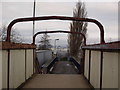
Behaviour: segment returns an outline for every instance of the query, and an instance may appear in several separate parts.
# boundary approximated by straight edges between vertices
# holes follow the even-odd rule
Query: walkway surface
[[[72,62],[68,61],[58,61],[54,66],[53,70],[50,72],[53,74],[78,74],[79,73],[78,69],[76,69],[74,65],[73,66]]]
[[[62,74],[38,74],[36,75],[31,79],[27,82],[23,88],[86,88],[90,88],[90,87],[89,83],[85,80],[83,76],[78,74],[68,74],[70,75]],[[90,89],[86,89],[88,90]]]

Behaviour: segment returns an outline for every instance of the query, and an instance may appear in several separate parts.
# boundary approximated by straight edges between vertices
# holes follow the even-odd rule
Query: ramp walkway
[[[78,74],[79,73],[78,69],[74,66],[72,62],[68,61],[58,61],[54,66],[52,72],[51,70],[51,74]]]
[[[49,72],[53,74],[37,74],[35,75],[29,80],[28,81],[24,86],[23,88],[74,88],[72,89],[77,88],[87,88],[89,90],[91,89],[91,87],[87,80],[86,80],[82,74],[78,74],[79,72],[78,70],[72,62],[66,60],[64,61],[59,60],[61,61],[56,62],[51,72]]]
[[[27,82],[23,88],[23,89],[26,88],[89,88],[88,90],[90,90],[90,85],[89,84],[85,78],[83,77],[85,76],[80,75],[76,74],[78,75],[74,74],[69,75],[71,74],[68,75],[66,74],[38,74],[36,75],[31,79]]]

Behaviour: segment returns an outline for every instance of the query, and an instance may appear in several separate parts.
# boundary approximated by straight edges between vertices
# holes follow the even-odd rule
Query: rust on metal
[[[12,49],[35,49],[37,47],[35,45],[27,44],[14,43],[4,42],[0,42],[3,44],[0,44],[0,48],[3,50]]]
[[[7,32],[7,36],[6,41],[9,42],[10,42],[10,39],[11,29],[14,24],[20,22],[34,21],[43,20],[49,20],[53,19],[64,20],[68,20],[77,21],[90,22],[94,23],[99,27],[100,31],[100,40],[101,44],[104,43],[105,43],[104,38],[104,29],[102,24],[96,20],[95,19],[83,18],[72,17],[60,16],[45,16],[41,17],[35,17],[23,18],[19,18],[14,20],[8,25]]]
[[[37,32],[33,37],[33,43],[31,44],[35,44],[35,39],[38,34],[49,33],[65,33],[78,34],[82,35],[84,39],[84,45],[86,45],[86,38],[84,34],[79,32],[75,32],[65,31],[57,30],[59,31],[45,31]]]

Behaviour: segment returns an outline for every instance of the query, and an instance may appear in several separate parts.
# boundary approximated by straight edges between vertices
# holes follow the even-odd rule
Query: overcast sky
[[[105,1],[101,0],[101,2],[98,2],[94,0],[89,0],[89,2],[85,2],[87,13],[88,11],[88,18],[91,18],[96,19],[102,23],[104,27],[105,31],[105,41],[117,41],[118,37],[118,0],[103,0]],[[0,12],[0,14],[2,17],[2,21],[1,23],[0,21],[0,26],[2,22],[3,25],[8,25],[13,19],[21,17],[30,17],[32,16],[33,6],[33,0],[30,1],[32,2],[26,0],[26,2],[22,2],[22,0],[9,0],[9,3],[8,0],[4,0],[4,3],[2,0],[2,15]],[[36,7],[36,16],[45,16],[52,15],[56,16],[60,15],[65,16],[72,16],[73,8],[74,10],[75,6],[77,0],[69,0],[69,2],[64,0],[49,0],[49,3],[48,0],[44,0],[44,3],[43,0],[37,0]],[[66,21],[54,20],[48,21],[37,21],[35,27],[35,32],[46,30],[48,31],[51,30],[69,30],[70,21]],[[31,41],[32,43],[32,22],[27,22],[23,23],[19,23],[14,26],[19,33],[23,36],[25,41],[30,43]],[[87,42],[88,44],[95,43],[99,43],[99,32],[100,34],[98,27],[94,24],[89,23],[88,27],[87,36]],[[61,46],[67,45],[67,34],[49,34],[50,36],[51,41],[52,45],[54,43],[54,39],[59,38],[60,40],[56,43],[59,45],[63,45]],[[36,43],[37,41],[41,35],[40,34],[37,38]],[[84,1],[86,0],[81,0]],[[1,8],[1,3],[0,6]]]

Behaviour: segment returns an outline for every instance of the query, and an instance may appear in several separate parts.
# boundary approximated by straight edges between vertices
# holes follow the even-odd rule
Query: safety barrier
[[[1,64],[2,68],[2,88],[6,89],[7,88],[12,88],[10,89],[16,88],[18,87],[33,75],[34,71],[34,62],[33,64],[34,60],[34,51],[35,47],[34,45],[26,44],[18,44],[5,42],[1,42],[2,44],[1,43],[2,47],[1,45],[0,48],[2,48],[2,64],[1,62],[2,66]]]
[[[48,61],[42,66],[42,69],[44,74],[49,73],[51,68],[52,68],[56,61],[57,63],[58,59],[56,56],[56,58],[52,59],[54,60]]]
[[[61,16],[45,16],[41,17],[20,18],[13,20],[8,26],[7,31],[7,35],[6,42],[1,46],[3,46],[2,49],[3,57],[2,61],[3,61],[2,65],[5,65],[2,67],[6,70],[3,73],[4,78],[3,85],[6,85],[2,87],[5,88],[14,88],[18,87],[21,83],[25,82],[34,72],[34,53],[35,45],[28,45],[14,44],[10,43],[10,39],[11,29],[14,24],[20,22],[34,21],[41,20],[52,20],[50,19],[66,20],[79,21],[86,22],[90,22],[94,23],[99,27],[100,31],[100,43],[103,44],[105,43],[104,38],[104,29],[101,23],[94,19],[84,18],[71,17]],[[90,68],[92,62],[88,64],[90,65],[88,66],[86,66],[87,62],[86,64],[87,59],[88,58],[85,58],[85,66],[86,67],[89,67],[89,72],[88,77],[89,75],[90,80],[89,80],[91,84],[95,87],[97,87],[97,85],[93,85],[97,82],[93,83],[92,82],[97,80],[97,78],[94,80],[92,80],[91,75],[92,77],[90,70],[91,70],[91,66]],[[100,74],[100,83],[100,87],[102,87],[101,81],[104,81],[101,78],[102,78],[102,74]],[[85,48],[85,57],[86,57],[87,57],[87,51],[87,47],[83,47],[84,50]],[[89,53],[89,57],[93,55],[91,54],[92,53],[95,53],[96,55],[96,52],[91,52],[91,53]],[[93,56],[93,58],[99,59],[99,53],[97,58],[95,55],[95,57]],[[101,57],[103,57],[104,53],[105,52],[101,52]],[[101,72],[102,71],[102,67],[100,67]],[[103,60],[104,59],[101,59],[101,63]],[[87,72],[85,67],[85,71],[86,74],[86,71]],[[95,73],[91,73],[95,76],[97,76],[93,74]],[[91,60],[90,57],[89,60]],[[62,32],[64,31],[59,31]],[[29,59],[29,63],[28,61]],[[87,78],[87,75],[85,74],[86,75]],[[97,71],[96,72],[97,74]],[[99,83],[99,80],[98,81]]]
[[[118,64],[120,64],[118,56],[119,58],[120,54],[120,42],[111,42],[113,43],[100,44],[84,46],[82,48],[85,52],[84,73],[84,74],[86,78],[91,84],[94,88],[100,88],[102,90],[102,88],[120,88],[119,86],[120,86],[118,82],[119,82],[118,78],[120,78],[120,75],[118,75],[118,71],[120,68],[119,69]]]
[[[72,57],[70,57],[69,60],[76,66],[79,71],[80,75],[81,73],[81,67],[80,63],[76,62],[78,61],[76,60]]]

